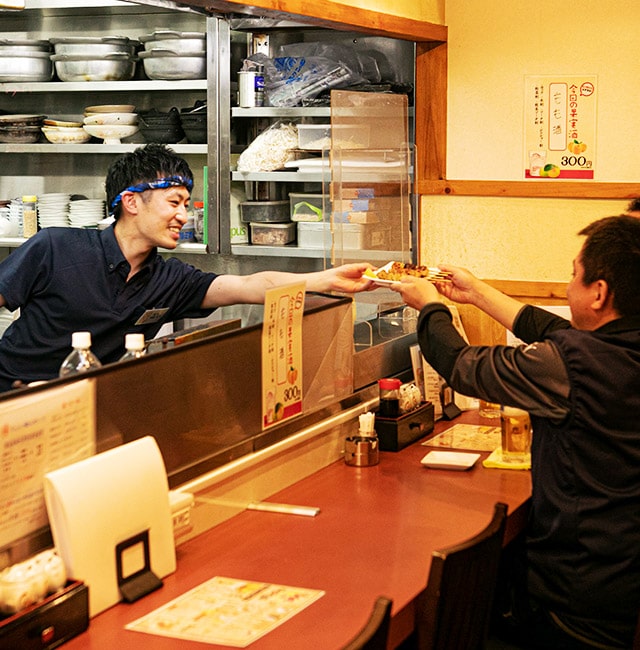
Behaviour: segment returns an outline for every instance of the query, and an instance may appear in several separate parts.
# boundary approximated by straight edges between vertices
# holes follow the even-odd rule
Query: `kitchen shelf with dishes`
[[[208,100],[215,101],[207,80],[210,70],[207,44],[215,31],[213,21],[204,12],[181,7],[172,2],[152,3],[111,0],[32,0],[24,11],[5,14],[0,31],[0,99],[0,157],[8,156],[0,180],[1,196],[19,204],[22,194],[41,196],[60,191],[74,197],[103,195],[104,177],[112,158],[150,142],[163,142],[188,159],[196,178],[205,178],[211,152],[208,134],[212,123],[207,114]],[[188,241],[178,243],[177,253],[208,253],[207,243]],[[27,238],[0,233],[0,249],[19,247]],[[209,190],[201,185],[197,201]]]

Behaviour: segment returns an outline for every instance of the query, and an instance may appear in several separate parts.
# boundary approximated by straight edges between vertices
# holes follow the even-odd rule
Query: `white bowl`
[[[131,136],[138,132],[138,125],[84,125],[84,130],[92,136],[101,139],[103,139],[105,144],[119,144],[120,140]]]
[[[90,140],[90,135],[81,127],[58,127],[44,126],[41,129],[48,141],[55,144],[79,144],[87,142]]]
[[[138,123],[138,115],[135,113],[119,113],[96,113],[85,117],[83,121],[85,125],[134,125]]]
[[[96,113],[118,113],[133,112],[136,106],[132,105],[126,105],[96,105],[85,107],[84,111],[85,115]]]

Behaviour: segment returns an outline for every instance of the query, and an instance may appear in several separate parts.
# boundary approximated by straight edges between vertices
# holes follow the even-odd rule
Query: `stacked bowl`
[[[152,33],[140,37],[140,41],[144,44],[144,51],[138,53],[142,61],[145,73],[150,79],[163,80],[206,79],[206,34],[198,32],[178,32],[170,30],[157,30]]]
[[[135,73],[137,58],[135,54],[139,42],[126,37],[114,36],[104,37],[79,37],[53,38],[49,40],[53,44],[55,53],[51,56],[58,78],[65,82],[90,81],[119,81],[132,79]]]
[[[120,144],[121,139],[130,137],[138,133],[138,114],[134,112],[135,108],[133,105],[98,105],[84,108],[83,129],[91,136],[104,140],[104,144]]]
[[[0,82],[37,82],[50,81],[53,76],[53,65],[50,59],[51,45],[50,40],[8,39],[0,39]]]
[[[0,115],[0,143],[34,143],[39,141],[41,134],[41,129],[45,115],[16,114],[9,114],[7,115]]]
[[[198,144],[202,144],[207,143],[207,107],[206,103],[196,102],[196,106],[191,108],[183,108],[180,113],[180,120],[182,127],[189,143]]]
[[[91,136],[84,131],[82,122],[74,119],[57,119],[49,117],[44,120],[42,131],[48,141],[54,144],[81,144],[89,141]]]
[[[142,135],[147,142],[163,143],[176,143],[181,141],[185,136],[180,119],[180,114],[177,108],[174,107],[167,112],[160,111],[153,109],[146,111],[140,113],[140,131]]]

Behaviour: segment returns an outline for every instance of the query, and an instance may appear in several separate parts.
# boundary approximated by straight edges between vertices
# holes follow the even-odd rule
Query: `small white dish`
[[[448,451],[429,451],[421,460],[421,464],[430,468],[456,470],[468,470],[474,465],[481,455],[477,453],[472,453]]]

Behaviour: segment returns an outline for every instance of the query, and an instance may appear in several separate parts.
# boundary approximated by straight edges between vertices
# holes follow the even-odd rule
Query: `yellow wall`
[[[530,2],[463,0],[446,0],[449,52],[447,159],[447,179],[523,180],[523,104],[525,75],[559,74],[563,75],[586,74],[597,76],[599,87],[598,99],[596,181],[634,182],[640,178],[640,106],[638,102],[637,81],[640,70],[637,30],[640,19],[640,2],[625,0],[615,3],[587,0],[572,4],[546,0]],[[580,240],[575,231],[596,218],[622,212],[627,201],[484,198],[439,196],[422,198],[421,242],[420,259],[425,263],[449,262],[464,265],[482,277],[515,280],[566,281]]]

